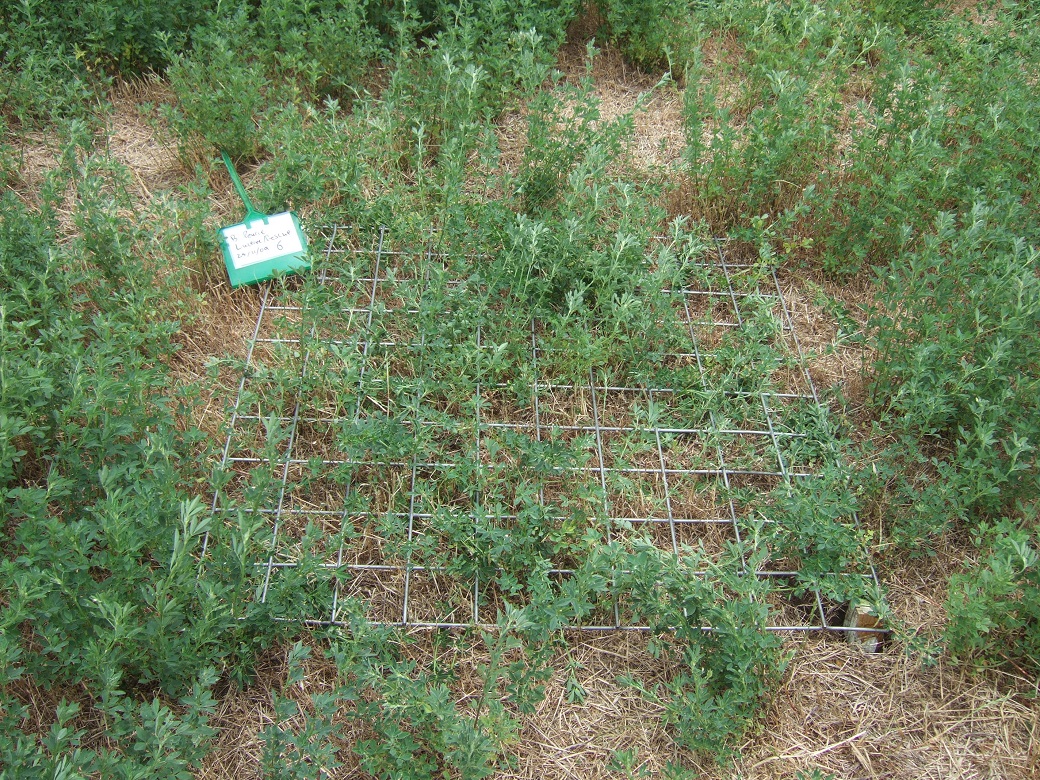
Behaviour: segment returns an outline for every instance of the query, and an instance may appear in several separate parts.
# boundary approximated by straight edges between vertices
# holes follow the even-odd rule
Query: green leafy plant
[[[655,649],[674,663],[675,675],[651,688],[631,678],[629,682],[647,696],[665,706],[665,720],[674,730],[674,737],[681,745],[716,756],[722,762],[733,755],[733,746],[750,727],[757,713],[787,665],[780,649],[781,641],[776,634],[765,631],[768,609],[763,600],[769,584],[726,563],[712,564],[687,548],[682,559],[663,554],[648,543],[638,543],[611,563],[614,586],[629,598],[636,613],[648,620],[656,638]],[[754,567],[762,552],[750,551],[749,566]],[[726,554],[739,557],[740,551],[732,546]]]
[[[78,9],[50,0],[22,0],[6,5],[0,12],[0,35],[18,44],[34,38],[38,41],[31,49],[42,53],[42,42],[57,48],[59,57],[70,49],[75,49],[75,57],[89,69],[102,68],[132,72],[161,67],[165,62],[164,42],[174,37],[183,38],[198,24],[206,19],[218,4],[209,0],[175,0],[169,3],[150,0],[134,3],[124,3],[117,0],[98,0]]]
[[[91,148],[89,134],[76,132],[66,145],[61,165],[42,187],[42,208],[35,212],[11,192],[5,193],[0,242],[5,261],[0,272],[0,490],[3,654],[0,699],[5,767],[15,776],[38,776],[39,771],[110,775],[148,772],[160,777],[180,777],[198,767],[215,733],[208,723],[216,704],[211,693],[221,675],[247,677],[258,624],[279,631],[249,609],[253,526],[241,517],[237,527],[219,528],[193,489],[204,475],[190,466],[208,450],[198,433],[186,433],[182,421],[194,404],[193,394],[171,383],[167,361],[175,351],[173,310],[191,296],[157,258],[182,251],[188,238],[157,229],[142,216],[127,192],[125,170]],[[24,733],[23,709],[15,693],[19,684],[36,691],[79,691],[78,699],[41,720],[52,736]],[[113,736],[113,745],[86,747],[73,725],[78,708]],[[53,203],[68,199],[76,238],[59,243]],[[199,579],[198,556],[204,537],[209,539],[213,565],[226,576]]]
[[[996,26],[986,29],[955,15],[938,24],[926,47],[899,50],[894,40],[886,35],[878,37],[875,51],[881,62],[873,87],[874,103],[857,107],[850,151],[821,181],[813,196],[822,198],[813,211],[825,268],[837,272],[857,270],[863,262],[878,262],[900,250],[906,240],[925,236],[937,211],[968,212],[976,201],[986,200],[1010,216],[1031,241],[1035,235],[1035,222],[1020,211],[1035,195],[1035,182],[1026,174],[1036,153],[1031,128],[1037,124],[1036,98],[1022,71],[1023,53],[1018,40],[1035,41],[1035,27],[1029,27],[1030,15],[1000,14]],[[912,12],[901,19],[912,24]]]
[[[382,54],[378,31],[369,23],[368,16],[372,13],[368,3],[355,3],[342,0],[262,0],[256,12],[254,32],[257,41],[256,53],[262,65],[274,76],[291,84],[312,100],[330,98],[347,101],[359,92],[371,62]]]
[[[863,64],[868,44],[858,48],[860,17],[831,3],[822,5],[802,2],[785,5],[737,2],[699,11],[708,30],[703,31],[685,70],[689,85],[684,98],[688,184],[680,194],[680,203],[720,233],[749,224],[752,218],[763,216],[770,222],[795,219],[802,197],[812,193],[818,170],[833,154],[839,129],[841,97],[854,69]],[[749,53],[734,65],[721,62],[707,66],[702,53],[711,27],[732,34],[741,50]],[[723,85],[737,80],[743,84],[738,94],[720,92]]]
[[[692,46],[693,26],[690,20],[692,4],[684,0],[604,0],[599,5],[609,27],[611,37],[618,42],[625,55],[636,64],[646,67],[666,65],[680,71],[688,47]]]
[[[1032,669],[1040,668],[1040,557],[1035,529],[1035,508],[1028,513],[1025,524],[1007,519],[981,525],[973,536],[981,557],[977,565],[952,577],[947,607],[949,621],[944,634],[948,649],[954,657],[989,664],[1009,663],[1023,664]]]
[[[599,122],[599,107],[587,80],[578,88],[566,88],[562,97],[547,92],[533,101],[528,130],[528,149],[520,169],[518,184],[522,211],[504,226],[503,245],[491,270],[499,284],[508,285],[512,294],[532,302],[538,314],[553,316],[561,328],[587,330],[593,322],[614,321],[617,330],[637,334],[661,313],[651,308],[656,292],[668,281],[674,266],[665,262],[652,274],[650,251],[653,227],[664,215],[653,203],[651,191],[615,178],[612,171],[632,131],[631,114],[609,123]]]
[[[270,83],[264,71],[255,67],[252,61],[254,45],[250,27],[242,10],[238,15],[215,23],[198,33],[194,50],[186,53],[172,55],[167,74],[178,103],[167,111],[167,117],[175,131],[182,137],[191,158],[201,138],[209,146],[198,151],[201,156],[209,158],[216,154],[216,149],[223,149],[235,159],[255,158],[261,154],[260,135],[257,123],[266,104],[265,97]]]
[[[824,467],[821,476],[799,480],[781,486],[773,492],[774,501],[765,513],[770,522],[767,537],[774,555],[779,559],[797,561],[797,591],[816,590],[835,602],[842,603],[864,595],[868,588],[869,537],[858,523],[856,516],[858,503],[843,464],[832,463]]]
[[[959,222],[950,214],[941,215],[920,251],[909,255],[889,272],[886,305],[872,320],[879,349],[874,398],[901,436],[890,452],[905,469],[889,488],[896,495],[893,531],[898,542],[911,547],[922,545],[954,524],[994,519],[1036,493],[1037,473],[1033,442],[1040,433],[1040,419],[1036,414],[1038,327],[1040,323],[1040,290],[1035,273],[1036,253],[1004,229],[991,209],[981,205]]]

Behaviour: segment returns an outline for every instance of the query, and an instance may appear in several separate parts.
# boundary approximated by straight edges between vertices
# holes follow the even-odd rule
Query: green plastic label
[[[289,211],[269,216],[263,220],[255,220],[220,229],[220,240],[230,281],[233,287],[264,281],[279,273],[294,273],[310,267],[306,252],[307,242],[296,215]]]

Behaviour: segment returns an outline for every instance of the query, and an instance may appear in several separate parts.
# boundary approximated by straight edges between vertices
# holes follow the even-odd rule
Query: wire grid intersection
[[[739,573],[786,585],[797,576],[797,567],[781,559],[750,571],[741,541],[756,517],[768,516],[769,494],[779,486],[817,478],[827,462],[825,410],[818,397],[774,268],[729,261],[720,242],[686,265],[681,285],[660,290],[677,325],[635,372],[582,361],[590,346],[565,342],[551,324],[498,308],[486,290],[458,277],[459,261],[438,248],[436,235],[417,247],[395,245],[385,228],[368,237],[343,226],[321,230],[322,253],[310,278],[266,285],[231,410],[213,512],[259,515],[267,532],[259,561],[259,601],[270,602],[275,615],[328,626],[357,620],[415,628],[492,626],[507,600],[514,601],[535,555],[551,582],[562,583],[575,574],[581,541],[589,534],[624,545],[637,539],[692,565],[725,561]],[[831,604],[816,590],[794,597],[794,587],[777,587],[770,599],[770,631],[849,630],[840,624],[844,605]],[[596,631],[649,629],[616,593],[568,628]],[[746,345],[771,342],[778,348],[757,354]],[[877,579],[868,563],[855,576]]]

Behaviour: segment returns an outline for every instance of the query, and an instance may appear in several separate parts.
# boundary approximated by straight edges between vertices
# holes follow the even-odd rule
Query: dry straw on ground
[[[532,715],[521,718],[517,742],[506,749],[511,767],[495,775],[503,780],[556,780],[619,777],[608,768],[616,751],[634,751],[637,765],[654,778],[670,763],[684,764],[705,780],[774,780],[817,770],[837,778],[891,778],[901,780],[986,778],[1020,780],[1039,777],[1040,720],[1028,697],[1037,695],[1036,683],[995,673],[977,674],[940,663],[927,667],[895,646],[873,656],[841,642],[814,640],[791,641],[788,673],[758,730],[741,745],[740,758],[730,767],[681,752],[662,725],[662,709],[619,680],[626,674],[651,687],[668,673],[661,660],[648,653],[644,634],[626,632],[597,635],[570,634],[570,650],[559,655],[543,700]],[[272,693],[279,687],[285,667],[274,654],[254,687],[225,696],[219,713],[220,741],[199,776],[208,780],[260,777],[261,731],[272,722]],[[334,669],[319,657],[308,664],[308,673],[299,689],[287,693],[306,711],[308,694],[330,689]],[[356,759],[349,749],[352,740],[369,738],[363,726],[344,720],[340,756],[344,765],[335,777],[359,777]],[[454,692],[461,703],[473,700],[480,683],[465,671],[484,660],[476,648],[471,654],[452,660],[462,670]],[[420,665],[429,664],[428,645],[421,640],[412,652]],[[580,700],[570,695],[567,683],[570,676],[586,693]]]
[[[941,664],[929,668],[894,646],[879,654],[868,655],[846,645],[814,641],[796,645],[786,684],[778,693],[761,734],[747,744],[734,774],[747,778],[789,777],[798,769],[807,772],[815,768],[842,778],[1025,778],[1036,776],[1036,761],[1040,747],[1036,708],[1008,689],[1016,687],[1020,694],[1029,693],[1021,682],[1001,680],[996,676],[972,676],[966,671]]]
[[[125,165],[131,173],[139,189],[138,196],[144,204],[153,199],[155,193],[175,188],[184,182],[191,174],[182,164],[176,149],[170,142],[168,135],[160,130],[163,126],[158,116],[145,114],[144,106],[172,101],[172,93],[166,85],[157,79],[133,79],[119,84],[113,91],[112,106],[105,129],[104,145],[115,160]]]

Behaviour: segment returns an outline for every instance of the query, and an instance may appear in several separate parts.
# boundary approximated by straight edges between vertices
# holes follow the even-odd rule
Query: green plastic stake
[[[219,239],[230,282],[233,287],[262,282],[279,274],[284,275],[296,273],[310,268],[306,237],[296,214],[291,211],[270,215],[257,211],[247,193],[228,154],[221,149],[222,159],[247,210],[244,222],[219,230]]]

